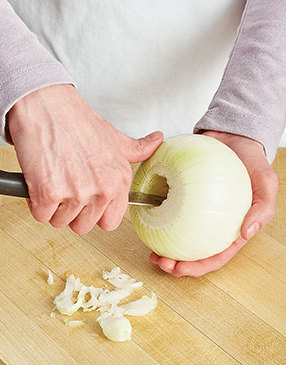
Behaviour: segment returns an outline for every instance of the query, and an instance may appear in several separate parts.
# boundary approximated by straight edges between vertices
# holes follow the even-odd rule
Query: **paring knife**
[[[0,170],[0,194],[18,197],[29,198],[28,187],[22,173],[13,172],[9,172]],[[154,206],[159,206],[167,198],[165,197],[138,192],[130,191],[129,194],[129,204],[135,205]]]

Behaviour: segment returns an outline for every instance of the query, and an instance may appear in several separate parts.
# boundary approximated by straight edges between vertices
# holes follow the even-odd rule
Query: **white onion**
[[[131,336],[132,328],[130,322],[126,317],[120,316],[109,316],[107,317],[102,319],[98,321],[102,329],[104,335],[108,338],[113,341],[120,342],[124,342],[130,340],[131,340]]]
[[[157,305],[157,297],[154,292],[153,294],[152,292],[152,297],[144,296],[146,295],[143,296],[139,299],[132,302],[127,303],[120,306],[119,305],[119,309],[124,315],[139,316],[143,316],[147,314],[153,310]]]
[[[96,288],[92,286],[88,286],[90,287],[86,287],[87,293],[89,293],[91,297],[90,298],[88,301],[84,301],[82,305],[83,311],[86,312],[92,311],[96,309],[99,305],[99,301],[98,298],[99,296],[104,290],[100,288]]]
[[[81,283],[79,278],[75,279],[74,275],[72,275],[67,278],[66,283],[65,289],[55,298],[53,303],[57,306],[56,307],[61,314],[69,315],[70,316],[77,311],[81,307],[85,300],[85,295],[87,292],[87,288]],[[77,298],[74,298],[73,295],[74,291],[79,291]]]
[[[104,271],[103,272],[102,278],[109,281],[111,284],[117,288],[124,288],[128,289],[135,288],[142,286],[142,282],[135,281],[137,280],[135,279],[130,277],[126,274],[121,273],[121,271],[119,267],[113,268],[110,272]]]
[[[48,275],[47,282],[49,285],[53,285],[54,281],[54,278],[52,273],[48,268]]]
[[[99,297],[98,302],[99,300],[99,311],[103,312],[108,311],[112,307],[116,306],[119,302],[121,300],[128,296],[132,293],[132,288],[128,288],[130,289],[116,289],[111,291],[107,290],[102,292]]]
[[[72,320],[64,319],[64,322],[66,326],[73,327],[80,327],[84,325],[84,321],[80,320]]]
[[[77,280],[73,274],[67,278],[65,288],[54,300],[55,308],[62,314],[70,316],[81,308],[86,312],[96,310],[102,313],[97,320],[102,328],[106,337],[113,341],[123,342],[131,339],[131,325],[128,319],[122,316],[123,314],[137,316],[142,316],[153,310],[157,304],[157,296],[152,292],[152,297],[142,296],[142,298],[126,304],[119,306],[119,302],[131,294],[135,288],[142,286],[142,283],[137,281],[126,274],[121,273],[120,267],[116,267],[109,272],[104,271],[102,277],[116,287],[112,290],[92,287],[83,285],[78,277]],[[71,321],[64,319],[65,324],[71,327],[83,326],[83,321]],[[90,294],[90,299],[86,300],[86,294]],[[55,312],[51,312],[51,317],[55,316]],[[75,298],[74,292],[79,292]]]
[[[180,135],[166,139],[153,155],[139,166],[135,172],[131,188],[135,192],[143,192],[167,197],[159,207],[130,206],[130,214],[136,231],[143,242],[159,255],[181,261],[190,261],[209,257],[224,250],[238,237],[244,217],[251,205],[252,199],[251,181],[244,165],[235,153],[224,144],[213,138],[200,135]]]

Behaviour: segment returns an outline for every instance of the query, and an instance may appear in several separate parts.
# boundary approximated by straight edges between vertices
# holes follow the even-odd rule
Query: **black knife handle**
[[[24,176],[22,173],[14,172],[8,172],[1,170],[0,171],[0,194],[5,195],[27,198],[29,198],[28,187],[24,178]]]

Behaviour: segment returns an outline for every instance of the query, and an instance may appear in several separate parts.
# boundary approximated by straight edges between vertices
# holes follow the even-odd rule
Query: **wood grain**
[[[0,291],[0,355],[8,363],[25,365],[54,364],[54,359],[57,359],[59,364],[77,364],[74,360],[58,343],[54,341],[21,311],[18,306],[14,304],[11,300],[6,297],[2,291]]]
[[[286,177],[285,172],[286,150],[280,149],[274,166],[280,180],[276,217],[268,227],[254,237],[223,269],[200,278],[173,278],[148,262],[149,250],[136,235],[127,214],[120,227],[114,232],[105,232],[97,228],[85,236],[76,235],[68,228],[58,230],[48,225],[35,222],[31,216],[24,200],[10,197],[0,197],[0,275],[1,279],[0,296],[0,358],[4,364],[100,364],[214,364],[275,364],[286,365],[286,231],[285,219]],[[86,284],[101,286],[106,283],[101,279],[101,272],[119,265],[123,271],[143,282],[144,286],[133,293],[130,300],[153,291],[160,297],[158,307],[147,316],[130,318],[133,328],[132,341],[122,344],[113,343],[104,338],[96,321],[98,313],[77,313],[71,318],[85,320],[85,326],[76,329],[65,326],[61,315],[57,314],[55,318],[50,317],[53,298],[62,290],[67,273],[74,273]],[[0,147],[0,168],[16,171],[19,169],[12,147]],[[55,285],[49,286],[46,281],[48,268],[54,273]]]
[[[277,200],[277,212],[275,217],[271,223],[264,229],[264,232],[274,238],[283,245],[286,246],[286,211],[285,207],[286,197],[286,148],[280,148],[278,151],[277,156],[273,164],[273,167],[278,176],[279,180],[279,188]]]

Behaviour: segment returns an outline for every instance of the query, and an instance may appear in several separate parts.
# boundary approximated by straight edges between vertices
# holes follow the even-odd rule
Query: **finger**
[[[108,204],[108,201],[104,204],[96,204],[96,200],[91,203],[83,207],[83,208],[79,213],[76,218],[69,223],[70,228],[76,233],[81,234],[85,234],[92,230],[102,215],[105,209]]]
[[[276,201],[278,189],[278,180],[276,175],[273,171],[270,166],[261,173],[256,173],[255,175],[251,176],[253,192],[253,199],[252,206],[245,217],[244,221],[241,228],[241,234],[244,239],[248,240],[256,234],[258,230],[262,228],[266,225],[272,220],[275,215],[276,207]]]
[[[109,203],[102,216],[97,223],[99,227],[106,231],[111,231],[117,228],[120,224],[126,211],[128,203],[128,191],[127,193],[121,194],[115,198]]]
[[[125,158],[131,163],[135,163],[143,161],[147,159],[152,155],[162,142],[164,137],[162,132],[156,131],[142,138],[136,139],[125,136],[120,137],[124,142],[121,147],[121,150]]]
[[[186,276],[199,277],[204,275],[208,273],[219,269],[234,257],[237,252],[248,242],[239,236],[237,240],[232,243],[230,247],[220,253],[219,253],[208,258],[195,261],[186,261],[178,262],[175,267],[171,274],[176,277]]]
[[[177,261],[157,255],[154,251],[150,255],[150,262],[154,264],[159,266],[162,270],[168,273],[171,273],[173,270],[177,262]]]
[[[169,258],[161,257],[160,257],[157,264],[162,270],[168,273],[172,273],[175,268],[177,261]]]
[[[177,261],[167,258],[158,256],[157,254],[153,253],[150,255],[150,259],[153,263],[158,265],[162,270],[175,276],[182,276],[186,275],[191,276],[200,276],[210,271],[216,270],[220,264],[220,267],[231,259],[239,250],[247,242],[242,239],[238,238],[231,246],[222,252],[205,259],[193,261]]]
[[[161,257],[154,252],[153,251],[150,255],[149,260],[150,258],[150,262],[157,265],[158,261],[160,258]]]
[[[55,203],[47,205],[38,204],[34,203],[31,199],[26,199],[29,208],[31,213],[35,220],[39,222],[48,222],[54,214],[58,207],[59,203]]]
[[[75,219],[83,208],[83,205],[74,204],[73,200],[68,199],[61,203],[58,207],[56,211],[53,215],[49,221],[50,224],[56,228],[60,228],[66,226]]]

